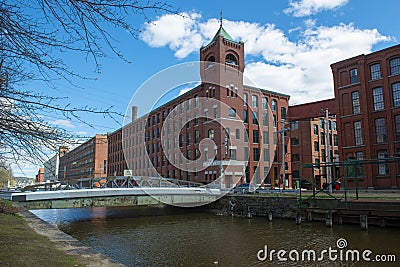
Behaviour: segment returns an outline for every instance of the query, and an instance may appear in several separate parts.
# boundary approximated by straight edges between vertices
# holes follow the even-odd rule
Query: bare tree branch
[[[101,71],[100,59],[110,55],[115,55],[123,60],[128,61],[118,47],[118,42],[111,29],[116,29],[127,32],[130,37],[137,38],[140,33],[140,27],[132,23],[132,18],[140,17],[146,22],[150,15],[165,13],[177,13],[167,3],[154,1],[114,0],[34,0],[30,1],[8,0],[0,0],[0,160],[43,160],[48,150],[56,151],[60,144],[75,142],[80,137],[60,127],[51,124],[46,116],[51,113],[66,119],[73,119],[90,126],[91,124],[82,118],[82,114],[89,113],[116,120],[120,114],[114,111],[112,106],[100,110],[86,106],[82,107],[75,107],[70,104],[60,104],[65,99],[37,93],[37,89],[25,87],[32,81],[43,81],[48,86],[55,88],[54,81],[62,79],[76,86],[75,79],[92,79],[74,71],[64,62],[63,57],[65,53],[81,56],[94,62],[94,70],[96,74]]]

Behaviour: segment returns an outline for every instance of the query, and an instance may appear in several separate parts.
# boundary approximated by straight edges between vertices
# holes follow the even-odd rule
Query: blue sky
[[[129,63],[112,55],[100,61],[102,68],[100,74],[95,74],[93,64],[85,60],[85,56],[66,56],[68,65],[75,70],[96,78],[90,81],[79,80],[73,81],[81,87],[75,87],[63,81],[57,82],[57,89],[50,89],[44,85],[30,84],[47,94],[69,97],[65,101],[77,106],[107,107],[112,105],[116,111],[124,113],[136,89],[152,75],[174,65],[199,59],[199,48],[208,42],[218,29],[220,11],[223,10],[223,26],[233,38],[245,42],[246,77],[250,78],[257,86],[291,95],[291,105],[333,97],[332,77],[329,65],[337,61],[361,54],[379,50],[399,43],[398,18],[399,2],[395,0],[372,1],[350,0],[275,0],[263,1],[189,0],[183,1],[175,0],[168,2],[185,16],[156,14],[149,16],[150,22],[146,22],[141,18],[135,17],[131,19],[142,31],[139,39],[134,39],[124,32],[111,30],[118,41],[118,47],[123,52]],[[94,127],[89,127],[77,121],[50,114],[49,119],[53,124],[60,125],[73,132],[88,136],[98,133],[111,132],[122,126],[123,117],[118,122],[97,116],[83,114],[81,118],[92,123]],[[38,166],[22,165],[23,173],[15,168],[15,174],[33,176],[37,171]]]

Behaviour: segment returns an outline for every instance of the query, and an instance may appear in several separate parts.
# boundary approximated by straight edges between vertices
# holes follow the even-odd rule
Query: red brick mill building
[[[366,55],[361,55],[335,63],[331,65],[334,79],[334,86],[337,110],[339,153],[341,160],[365,160],[368,164],[359,164],[349,175],[348,185],[353,188],[358,180],[360,188],[400,188],[400,165],[398,159],[400,152],[400,44]]]
[[[137,109],[133,109],[132,122],[120,129],[108,135],[108,176],[123,175],[125,169],[132,169],[133,175],[166,177],[203,183],[212,183],[222,175],[221,186],[229,187],[239,182],[251,182],[271,187],[283,185],[282,164],[284,168],[286,185],[292,187],[290,163],[281,163],[281,139],[282,119],[286,119],[289,97],[288,95],[249,86],[243,85],[244,57],[244,43],[234,41],[221,25],[218,31],[210,43],[200,49],[200,68],[201,84],[141,117],[137,118]],[[285,137],[285,157],[290,154],[290,137]],[[275,151],[275,143],[278,149]]]

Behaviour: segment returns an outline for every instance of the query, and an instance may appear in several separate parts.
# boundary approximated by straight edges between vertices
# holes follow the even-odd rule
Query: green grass
[[[70,256],[57,249],[51,241],[47,238],[38,234],[28,226],[24,219],[17,215],[17,216],[0,213],[0,266],[38,266],[42,267],[49,266],[81,266],[78,261],[74,256]]]

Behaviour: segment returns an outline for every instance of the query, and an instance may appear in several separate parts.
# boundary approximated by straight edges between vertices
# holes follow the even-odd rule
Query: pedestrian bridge
[[[50,209],[73,208],[98,207],[112,207],[161,205],[165,204],[184,207],[189,207],[200,206],[214,201],[222,196],[220,189],[215,189],[196,187],[135,187],[133,188],[107,188],[85,189],[60,190],[54,191],[19,192],[10,194],[9,199],[28,209]]]

